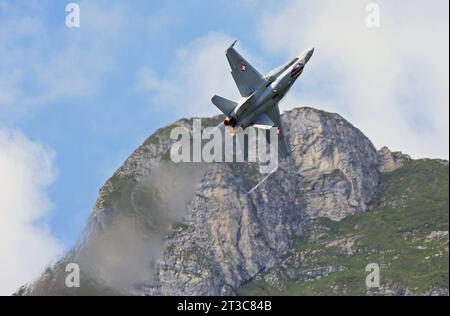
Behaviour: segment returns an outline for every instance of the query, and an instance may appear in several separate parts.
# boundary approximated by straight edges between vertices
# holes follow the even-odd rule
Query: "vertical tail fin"
[[[237,103],[222,97],[215,95],[211,100],[214,105],[223,113],[224,113],[228,118],[238,104]]]

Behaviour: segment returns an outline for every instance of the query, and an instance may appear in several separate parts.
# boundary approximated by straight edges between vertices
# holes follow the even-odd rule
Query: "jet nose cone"
[[[314,53],[315,49],[315,47],[313,47],[306,52],[304,60],[305,60],[305,63],[307,63],[310,59]]]

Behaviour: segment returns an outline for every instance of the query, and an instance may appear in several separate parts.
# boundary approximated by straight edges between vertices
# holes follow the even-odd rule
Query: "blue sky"
[[[123,17],[128,21],[121,21],[116,34],[110,35],[113,42],[102,45],[99,55],[107,55],[113,65],[101,70],[104,74],[95,82],[96,90],[85,95],[81,92],[69,97],[62,96],[32,107],[24,113],[19,109],[2,115],[13,117],[12,124],[5,119],[1,123],[19,128],[33,140],[46,144],[56,152],[55,163],[58,179],[49,189],[49,194],[54,205],[54,210],[51,215],[51,227],[55,236],[69,246],[76,240],[97,197],[98,190],[134,149],[146,139],[152,132],[178,118],[175,112],[148,103],[144,95],[134,92],[136,74],[143,65],[151,67],[158,73],[164,74],[180,46],[212,30],[219,30],[228,34],[237,34],[248,45],[252,45],[251,25],[244,34],[240,32],[250,13],[247,7],[234,6],[225,1],[215,2],[187,1],[133,1],[132,5],[125,6],[132,15]],[[15,6],[19,17],[38,17],[44,24],[52,50],[62,50],[72,39],[87,45],[81,51],[97,41],[96,37],[84,23],[83,15],[90,7],[81,3],[81,29],[67,29],[64,24],[66,3],[59,1],[45,1],[42,8],[34,9],[26,4]],[[155,25],[153,31],[150,24],[144,32],[133,20],[133,14],[140,16],[142,20],[162,17],[163,26]],[[104,6],[108,12],[108,1],[96,1],[96,9]],[[16,44],[33,49],[25,37]],[[24,91],[37,89],[34,82],[27,82]],[[95,67],[86,70],[85,76],[97,76]],[[6,12],[1,12],[2,17],[9,18]],[[67,60],[67,63],[76,63],[76,60]],[[27,105],[17,104],[17,108]]]
[[[106,1],[102,0],[77,1],[81,8],[81,28],[68,30],[65,25],[65,6],[69,1],[0,1],[0,145],[0,157],[13,166],[15,161],[26,170],[30,185],[17,184],[21,197],[0,199],[4,222],[14,219],[14,203],[22,204],[29,192],[43,198],[35,206],[42,211],[39,216],[31,216],[21,234],[33,234],[26,229],[40,229],[62,249],[73,245],[83,228],[102,185],[134,150],[155,130],[181,117],[216,114],[208,98],[216,93],[231,98],[238,96],[222,53],[235,38],[239,40],[238,47],[263,71],[268,71],[313,45],[317,47],[315,56],[301,81],[283,104],[283,110],[306,104],[342,114],[370,137],[377,147],[388,145],[395,150],[402,150],[416,157],[448,157],[448,0],[410,1],[406,8],[401,1],[375,1],[380,6],[381,28],[370,29],[365,25],[367,1],[237,0]],[[15,178],[14,168],[8,168],[2,181],[3,188],[9,186],[7,177]],[[0,234],[2,248],[13,244]],[[37,179],[43,177],[44,170],[49,176],[33,187]],[[38,170],[43,163],[51,167]],[[24,213],[34,211],[24,206]]]

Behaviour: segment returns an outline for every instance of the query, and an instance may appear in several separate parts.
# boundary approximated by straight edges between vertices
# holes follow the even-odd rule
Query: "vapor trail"
[[[276,168],[272,171],[265,177],[256,185],[243,197],[246,197],[256,190],[259,186],[260,186],[274,173],[278,170],[278,167]]]
[[[252,193],[257,189],[265,182],[267,181],[270,176],[278,170],[279,166],[273,170],[265,177],[258,183],[248,192],[246,194],[244,197],[244,198],[251,194]],[[290,154],[292,154],[298,147],[299,146],[293,146]]]

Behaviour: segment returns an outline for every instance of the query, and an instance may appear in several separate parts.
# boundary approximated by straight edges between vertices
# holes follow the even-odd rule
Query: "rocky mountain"
[[[145,141],[102,188],[83,238],[75,248],[34,282],[18,290],[17,295],[253,295],[354,294],[384,295],[426,294],[448,295],[448,162],[433,160],[414,161],[409,156],[383,148],[378,152],[367,137],[339,115],[303,107],[282,114],[286,136],[295,149],[292,156],[281,162],[277,171],[268,176],[260,174],[257,163],[172,163],[168,157],[171,146],[170,131],[175,127],[191,128],[192,120],[183,119],[158,131]],[[370,263],[380,264],[382,277],[380,288],[367,290],[365,266]],[[66,264],[76,262],[81,268],[81,288],[66,288]],[[215,126],[224,118],[220,116],[201,120],[204,126]],[[254,189],[261,180],[266,180]]]

